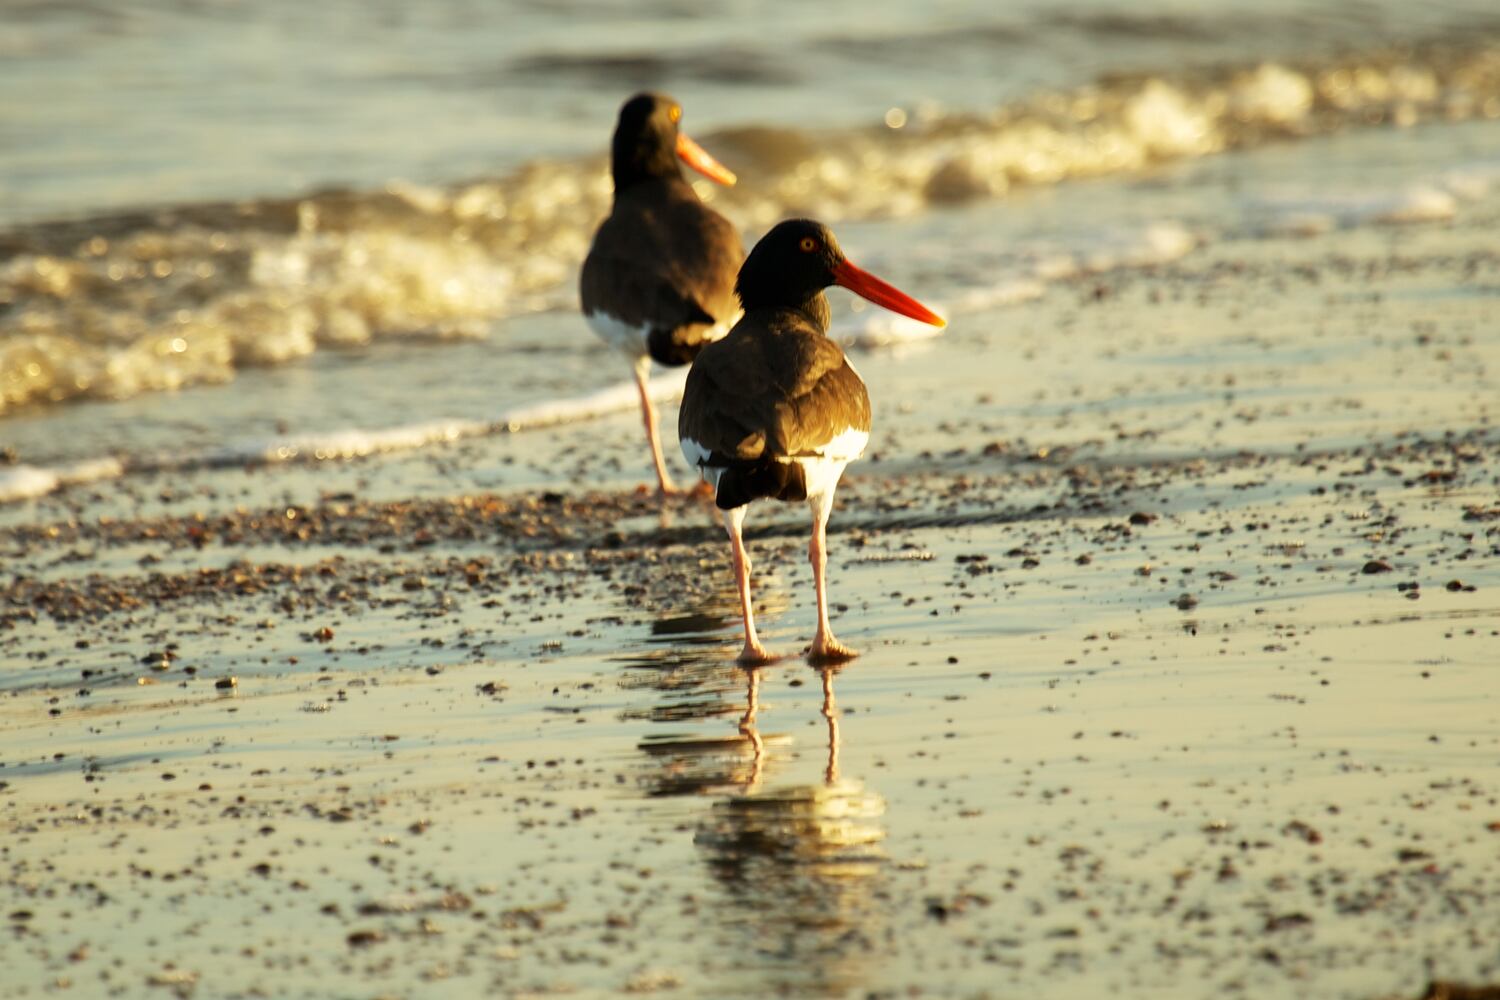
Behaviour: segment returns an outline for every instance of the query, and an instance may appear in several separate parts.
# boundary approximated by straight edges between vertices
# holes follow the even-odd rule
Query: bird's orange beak
[[[679,132],[676,147],[676,155],[693,169],[714,181],[725,186],[733,186],[737,180],[736,175],[721,164],[685,134]]]
[[[835,266],[833,271],[836,284],[846,288],[874,303],[897,313],[937,327],[946,327],[946,320],[916,300],[888,283],[845,260]]]

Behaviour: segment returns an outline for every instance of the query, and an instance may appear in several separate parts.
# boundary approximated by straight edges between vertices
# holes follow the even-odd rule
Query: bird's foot
[[[654,496],[659,499],[682,496],[692,491],[679,487],[669,480],[664,482],[660,482],[654,487],[648,483],[639,484],[634,490],[635,496]]]
[[[815,665],[835,664],[845,662],[859,656],[858,652],[835,639],[831,634],[818,633],[807,651],[807,660]]]
[[[735,661],[742,666],[760,666],[775,662],[782,657],[769,651],[758,641],[748,641]]]
[[[671,481],[666,481],[659,484],[656,492],[658,496],[663,498],[690,497],[699,493],[698,485],[688,486],[680,486]]]
[[[658,486],[654,493],[659,499],[678,498],[703,499],[713,499],[713,487],[705,481],[700,480],[689,486],[681,486],[669,481]],[[649,486],[641,486],[637,492],[643,493],[650,492]]]

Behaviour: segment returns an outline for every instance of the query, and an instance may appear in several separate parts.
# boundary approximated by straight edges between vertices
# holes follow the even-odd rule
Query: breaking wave
[[[488,336],[503,317],[571,305],[575,271],[609,199],[609,181],[600,156],[531,163],[507,176],[438,188],[395,183],[375,191],[330,191],[299,198],[181,206],[19,227],[0,233],[0,415],[17,408],[77,399],[109,399],[230,379],[245,366],[283,364],[325,349],[354,348],[395,337],[440,341]],[[736,190],[702,192],[752,235],[788,214],[833,220],[901,216],[1023,187],[1140,170],[1155,164],[1367,127],[1500,117],[1500,44],[1435,43],[1303,63],[1262,63],[1191,72],[1111,76],[1084,87],[1035,95],[982,114],[892,110],[881,124],[826,132],[746,127],[700,138],[746,179]],[[1400,204],[1266,205],[1275,228],[1322,228],[1356,218],[1442,218],[1454,190],[1408,194]],[[978,289],[974,295],[1026,296],[1029,277],[1010,287]],[[1062,269],[1089,270],[1089,261],[1064,262]]]

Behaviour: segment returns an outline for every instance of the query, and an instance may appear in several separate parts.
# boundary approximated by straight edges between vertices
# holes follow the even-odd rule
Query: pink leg
[[[747,665],[770,663],[776,658],[759,642],[754,622],[750,583],[751,563],[742,539],[742,528],[746,507],[742,506],[724,512],[724,520],[731,542],[738,589],[741,601],[745,635],[745,645],[738,659],[740,663]]]
[[[658,482],[658,490],[663,495],[673,495],[680,492],[673,483],[667,470],[660,442],[656,409],[650,397],[647,381],[650,365],[650,358],[643,357],[635,366],[634,372],[642,409],[643,418],[651,451]]]
[[[764,741],[758,730],[757,718],[760,684],[760,673],[758,668],[750,667],[746,672],[748,676],[748,684],[746,710],[740,722],[739,730],[750,742],[752,749],[752,758],[751,769],[745,783],[745,791],[753,791],[759,784],[764,764]]]
[[[837,782],[839,773],[839,752],[840,746],[839,723],[839,711],[836,704],[833,684],[834,668],[824,666],[820,671],[824,696],[822,713],[827,721],[828,733],[828,756],[825,771],[825,783],[832,785]]]
[[[826,591],[826,525],[832,504],[832,490],[825,496],[810,498],[813,511],[812,535],[809,548],[809,557],[814,575],[817,601],[818,621],[816,633],[809,651],[809,658],[816,663],[832,663],[851,659],[858,655],[855,651],[839,642],[833,635],[829,621]]]

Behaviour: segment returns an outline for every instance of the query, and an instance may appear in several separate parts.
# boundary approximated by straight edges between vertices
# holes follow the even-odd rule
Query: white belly
[[[809,501],[817,503],[831,497],[847,464],[863,454],[869,438],[868,432],[851,428],[847,428],[821,448],[816,455],[783,459],[798,463],[802,468]]]
[[[633,362],[649,353],[648,339],[650,331],[650,324],[633,325],[628,324],[607,313],[601,311],[584,315],[591,328],[601,339]],[[720,340],[730,330],[743,314],[738,310],[734,316],[716,325],[704,334],[704,343]]]
[[[637,325],[628,324],[604,312],[600,311],[584,315],[592,330],[607,344],[624,355],[633,363],[648,353],[647,339],[649,332],[649,326],[645,324]]]
[[[869,440],[869,433],[849,427],[831,440],[815,455],[783,458],[779,461],[799,464],[802,468],[809,499],[814,500],[831,495],[837,486],[845,466],[862,455]],[[723,467],[707,464],[712,451],[692,438],[683,438],[680,442],[682,453],[689,465],[699,470],[703,478],[717,490],[719,480],[725,471]]]

